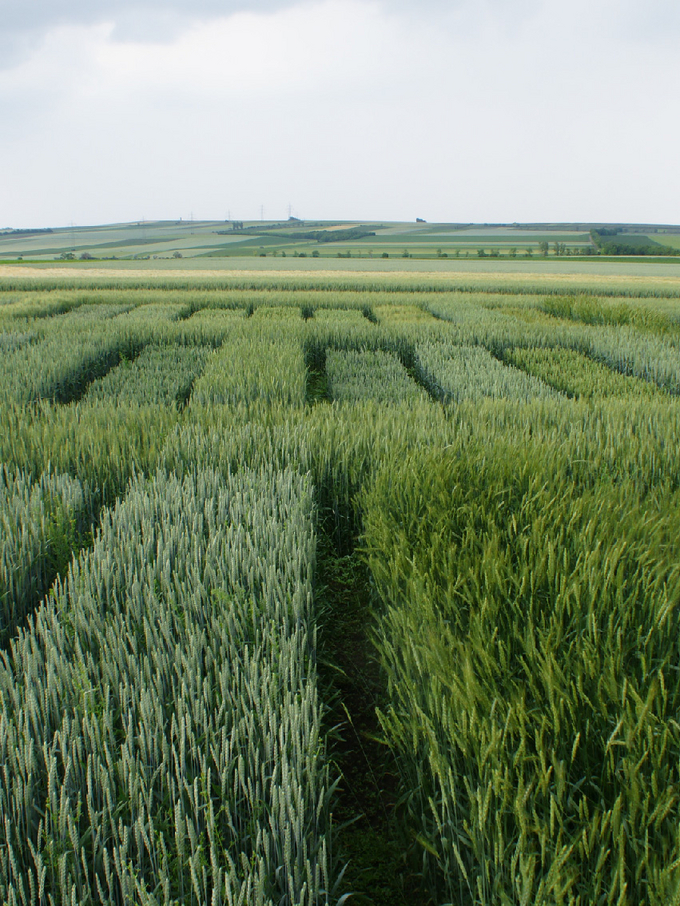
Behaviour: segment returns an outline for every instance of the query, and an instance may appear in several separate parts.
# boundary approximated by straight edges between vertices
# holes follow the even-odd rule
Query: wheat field
[[[328,636],[343,622],[325,584],[329,558],[351,557],[368,579],[361,638],[376,665],[375,737],[395,767],[394,816],[402,831],[392,875],[409,870],[417,880],[419,904],[660,906],[680,899],[680,284],[670,278],[415,273],[126,271],[2,270],[0,282],[0,898],[6,904],[228,904],[232,906],[344,906],[354,893],[339,813],[362,813],[362,801],[349,799],[339,740],[353,721],[349,699],[340,727],[332,722],[348,664],[327,667]]]

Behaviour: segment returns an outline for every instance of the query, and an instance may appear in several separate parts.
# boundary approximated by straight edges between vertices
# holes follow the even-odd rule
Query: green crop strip
[[[380,718],[414,794],[410,804],[414,822],[422,828],[433,886],[452,902],[553,902],[557,894],[577,903],[592,903],[604,896],[623,902],[663,903],[675,883],[671,868],[676,858],[677,758],[680,748],[676,719],[680,695],[675,664],[680,580],[674,543],[679,515],[677,493],[658,489],[653,516],[630,484],[613,485],[609,479],[580,484],[557,452],[499,442],[488,450],[471,444],[463,454],[429,454],[386,469],[371,488],[366,503],[366,554],[384,606],[378,642],[392,701]]]

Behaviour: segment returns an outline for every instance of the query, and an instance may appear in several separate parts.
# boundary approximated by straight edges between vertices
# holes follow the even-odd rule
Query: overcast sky
[[[303,0],[0,0],[0,227],[80,225],[146,219],[251,219],[288,217],[288,205],[300,218],[501,222],[524,221],[605,221],[680,222],[680,3],[676,0],[569,0]]]

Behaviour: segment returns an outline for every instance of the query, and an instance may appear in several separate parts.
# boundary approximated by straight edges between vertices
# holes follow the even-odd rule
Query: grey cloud
[[[42,36],[51,29],[61,26],[94,25],[106,22],[114,22],[116,37],[131,40],[162,41],[170,39],[190,23],[242,11],[265,12],[291,6],[294,0],[191,0],[190,4],[185,0],[29,0],[0,0],[0,68],[11,66],[30,53]]]
[[[633,37],[639,40],[662,41],[676,38],[680,30],[680,6],[676,0],[649,0],[646,4],[642,5],[633,0],[625,0],[622,10],[622,22],[624,30],[629,37]]]
[[[10,67],[32,52],[40,38],[51,29],[59,26],[90,25],[107,22],[114,22],[114,38],[122,40],[141,40],[149,42],[164,42],[173,38],[191,23],[243,11],[268,12],[292,6],[301,0],[173,0],[0,0],[0,69]],[[551,4],[553,0],[365,0],[376,4],[388,13],[407,14],[418,20],[443,15],[442,26],[450,14],[463,10],[479,14],[485,10],[499,20],[517,24],[540,8]],[[616,0],[612,5],[612,31],[642,41],[658,41],[680,32],[680,4],[675,0],[647,0],[642,13],[638,0]]]
[[[3,33],[20,32],[38,28],[45,29],[60,25],[88,24],[112,20],[137,14],[175,15],[182,18],[227,15],[237,10],[247,9],[257,11],[291,4],[292,0],[192,0],[190,5],[184,0],[30,0],[0,0],[0,16]]]
[[[675,37],[680,33],[680,3],[676,0],[647,0],[643,5],[637,0],[601,0],[595,10],[606,6],[612,31],[640,41],[655,41],[659,39]],[[427,11],[443,15],[466,9],[480,15],[487,13],[496,19],[511,21],[528,17],[542,9],[556,8],[555,0],[377,0],[386,11],[410,12],[414,17]],[[580,17],[585,28],[592,16],[589,12],[592,0],[576,0],[572,4],[574,16]]]
[[[58,26],[91,25],[104,22],[115,22],[117,37],[163,40],[192,21],[227,15],[240,11],[265,12],[292,6],[301,0],[190,0],[82,0],[0,0],[0,46],[20,52],[25,51],[36,38],[50,29]],[[373,0],[385,9],[402,12],[408,10],[416,14],[427,9],[449,10],[469,4],[472,0]],[[518,0],[482,0],[493,7],[517,5]],[[0,66],[5,61],[0,56]]]

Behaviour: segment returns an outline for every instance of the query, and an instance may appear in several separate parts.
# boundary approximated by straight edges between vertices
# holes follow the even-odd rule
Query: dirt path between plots
[[[327,611],[321,633],[322,660],[321,681],[330,691],[330,709],[327,719],[327,727],[336,727],[331,754],[342,775],[333,815],[341,861],[347,864],[342,890],[353,894],[349,901],[356,906],[430,906],[431,900],[422,892],[416,864],[412,862],[411,841],[398,811],[399,783],[393,755],[382,741],[376,709],[384,695],[380,673],[370,640],[370,589],[366,568],[355,553],[342,557],[335,556],[329,544],[321,543],[318,576],[323,603]]]

